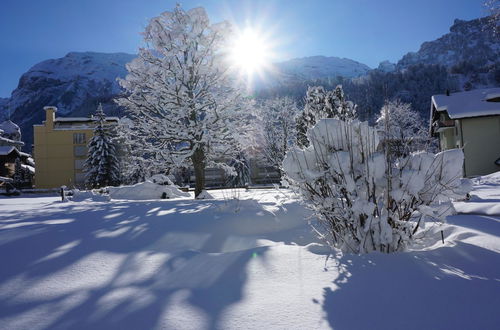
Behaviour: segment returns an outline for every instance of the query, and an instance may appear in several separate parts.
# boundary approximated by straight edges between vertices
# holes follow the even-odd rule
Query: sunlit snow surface
[[[500,200],[500,184],[493,179],[476,185],[471,202],[456,204],[461,214],[449,218],[449,224],[439,229],[432,228],[411,252],[392,255],[373,254],[361,256],[341,255],[318,244],[305,220],[309,214],[287,190],[241,190],[211,191],[214,200],[179,199],[155,201],[61,202],[55,197],[34,197],[0,198],[0,329],[365,329],[498,329],[500,324],[500,214],[491,207],[492,200]],[[445,245],[440,242],[440,229],[445,232]],[[481,202],[486,206],[481,214]]]

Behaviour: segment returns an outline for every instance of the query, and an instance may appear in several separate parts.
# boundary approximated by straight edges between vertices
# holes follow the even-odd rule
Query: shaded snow
[[[194,200],[190,197],[161,201],[59,202],[57,197],[0,198],[0,329],[13,329],[286,329],[497,329],[500,319],[497,308],[500,304],[500,221],[498,217],[475,215],[453,215],[444,229],[446,239],[444,245],[440,242],[439,229],[432,229],[422,240],[427,242],[425,249],[415,246],[414,251],[392,255],[374,254],[359,256],[332,253],[316,241],[304,219],[310,214],[285,190],[227,190],[210,192],[214,200]]]

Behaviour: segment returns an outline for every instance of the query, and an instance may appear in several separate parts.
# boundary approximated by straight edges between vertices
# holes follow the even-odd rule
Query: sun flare
[[[247,75],[252,75],[260,72],[269,64],[271,51],[265,37],[257,31],[249,28],[247,28],[239,33],[237,37],[236,37],[232,46],[230,57],[233,64],[241,73],[245,73]]]

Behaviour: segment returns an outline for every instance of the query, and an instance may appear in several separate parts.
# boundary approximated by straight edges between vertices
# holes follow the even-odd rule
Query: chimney
[[[450,92],[449,89],[446,89],[446,96],[450,96]]]
[[[57,111],[57,107],[53,106],[45,106],[43,109],[45,110],[46,114],[45,126],[49,129],[53,129],[54,125],[55,117],[55,112]]]

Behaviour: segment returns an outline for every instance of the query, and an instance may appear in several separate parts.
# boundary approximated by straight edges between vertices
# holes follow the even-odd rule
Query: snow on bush
[[[183,192],[176,186],[172,184],[168,177],[156,175],[144,182],[128,186],[112,187],[108,187],[110,199],[138,200],[167,199],[181,197],[188,197],[191,195],[187,192]]]
[[[427,221],[443,222],[454,210],[451,199],[463,197],[467,192],[468,187],[462,178],[463,151],[456,149],[434,154],[426,152],[414,153],[390,163],[388,152],[379,148],[379,140],[376,129],[363,122],[356,120],[349,122],[336,119],[323,119],[306,133],[311,144],[306,149],[295,148],[288,152],[282,165],[292,186],[298,189],[304,200],[317,216],[319,226],[314,228],[330,246],[339,248],[346,252],[365,253],[373,251],[392,252],[404,250],[415,236],[417,231],[424,228]]]

